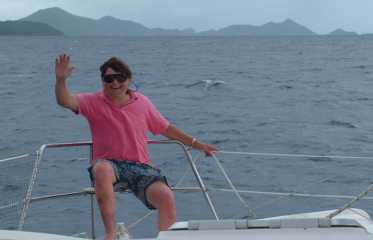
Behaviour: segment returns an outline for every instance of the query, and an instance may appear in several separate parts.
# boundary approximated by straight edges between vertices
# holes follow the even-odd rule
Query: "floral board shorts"
[[[160,170],[149,165],[125,160],[97,160],[100,161],[108,161],[112,165],[116,178],[116,182],[114,183],[114,187],[116,191],[122,191],[131,190],[135,195],[147,208],[151,209],[155,209],[146,198],[146,189],[152,184],[158,181],[164,182],[168,186],[167,180],[165,176],[161,174]],[[94,186],[95,178],[93,170],[93,166],[88,168],[88,169],[92,183]]]

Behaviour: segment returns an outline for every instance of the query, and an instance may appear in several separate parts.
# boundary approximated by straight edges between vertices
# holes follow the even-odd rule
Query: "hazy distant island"
[[[183,29],[173,29],[149,28],[139,23],[132,21],[118,19],[110,16],[106,16],[96,20],[90,18],[74,15],[60,8],[55,7],[40,10],[24,18],[14,21],[0,22],[0,35],[54,35],[81,36],[311,36],[318,35],[306,27],[301,25],[290,19],[284,21],[279,23],[270,22],[259,26],[248,25],[232,25],[220,29],[197,32],[193,28]],[[353,32],[347,32],[341,29],[337,29],[328,35],[358,35]]]
[[[342,29],[336,29],[336,30],[330,33],[329,34],[329,35],[342,36],[353,36],[358,35],[357,33],[353,32],[345,31]]]
[[[144,36],[167,35],[191,35],[195,34],[195,31],[190,29],[184,30],[173,30],[157,28],[153,29],[148,28],[139,23],[126,20],[122,20],[109,16],[103,17],[97,20],[74,15],[60,8],[49,8],[47,9],[40,10],[20,20],[44,23],[49,25],[61,31],[65,34],[71,36]]]
[[[38,22],[18,21],[7,21],[1,22],[0,20],[0,35],[15,35],[36,36],[54,36],[63,35],[63,33],[47,24]]]
[[[303,36],[316,35],[314,32],[290,19],[288,19],[280,23],[275,23],[271,22],[260,26],[246,25],[233,25],[217,30],[211,30],[198,33],[204,35],[219,35],[217,36],[231,35],[235,36],[239,35],[260,36]]]

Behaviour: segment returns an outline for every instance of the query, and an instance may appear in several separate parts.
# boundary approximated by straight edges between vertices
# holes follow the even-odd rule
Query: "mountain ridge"
[[[49,25],[63,32],[67,35],[76,36],[90,36],[95,35],[112,36],[116,35],[121,36],[136,36],[179,35],[184,36],[207,35],[263,35],[267,36],[274,35],[284,35],[288,36],[303,35],[314,35],[316,34],[304,26],[303,26],[288,18],[282,22],[278,23],[271,22],[258,26],[248,25],[250,24],[234,25],[228,26],[217,30],[213,30],[198,32],[191,28],[181,30],[177,29],[149,28],[139,23],[133,21],[120,19],[110,16],[105,16],[98,19],[93,19],[74,15],[58,7],[54,7],[52,8],[42,9],[20,20],[27,21],[41,22]]]
[[[308,28],[288,18],[281,22],[275,22],[271,21],[261,25],[239,24],[231,25],[217,29],[197,32],[193,28],[179,29],[149,28],[140,23],[129,20],[124,20],[110,16],[104,16],[98,19],[94,19],[82,16],[75,15],[59,7],[53,7],[51,8],[41,9],[29,15],[14,22],[32,22],[45,24],[66,35],[71,36],[306,36],[321,35],[312,31]],[[337,29],[325,35],[342,35],[347,36],[358,35],[357,33],[344,31],[343,29]],[[50,29],[45,32],[54,35]]]

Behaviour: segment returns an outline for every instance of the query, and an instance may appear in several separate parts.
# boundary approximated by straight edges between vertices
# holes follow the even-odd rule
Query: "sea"
[[[365,190],[372,182],[373,156],[373,35],[354,36],[260,37],[34,37],[0,37],[0,160],[26,153],[30,156],[12,161],[0,162],[0,206],[16,202],[17,207],[8,209],[0,207],[0,228],[16,229],[23,200],[28,186],[37,150],[44,144],[89,141],[91,137],[88,123],[84,118],[58,106],[54,94],[54,66],[56,57],[63,53],[70,54],[74,70],[68,85],[73,93],[101,91],[99,66],[110,57],[116,56],[128,63],[134,74],[134,89],[148,96],[167,119],[185,132],[207,143],[216,145],[222,152],[217,154],[217,158],[237,189],[253,192],[240,193],[247,207],[231,192],[221,190],[231,188],[212,158],[205,158],[203,154],[193,151],[198,169],[210,193],[219,215],[222,219],[254,217],[249,214],[252,210],[257,218],[304,212],[336,209],[350,200],[346,199],[263,195],[254,191],[269,192],[354,196]],[[48,149],[38,168],[38,174],[32,193],[33,197],[51,194],[75,192],[90,186],[87,170],[89,163],[89,147]],[[90,196],[79,196],[31,203],[24,230],[72,235],[90,231]],[[171,144],[160,145],[150,145],[153,164],[163,170],[172,186],[198,187],[180,146]],[[134,237],[150,237],[157,235],[157,212],[153,213],[140,224],[132,224],[149,212],[133,195],[117,193],[117,222],[125,222]],[[175,192],[178,221],[214,218],[200,191]],[[354,206],[373,214],[371,199],[358,201]],[[96,232],[101,237],[104,232],[98,209],[96,205]],[[281,154],[301,154],[306,156],[255,155],[252,153]],[[150,135],[150,139],[161,140],[165,137]],[[363,158],[341,158],[332,156],[353,157]],[[312,157],[308,155],[327,156]]]

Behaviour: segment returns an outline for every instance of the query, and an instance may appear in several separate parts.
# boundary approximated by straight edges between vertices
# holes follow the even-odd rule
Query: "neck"
[[[128,89],[127,92],[121,92],[123,93],[112,95],[114,94],[108,94],[104,92],[105,96],[111,100],[113,102],[118,105],[124,105],[129,101],[130,97],[130,92]]]

